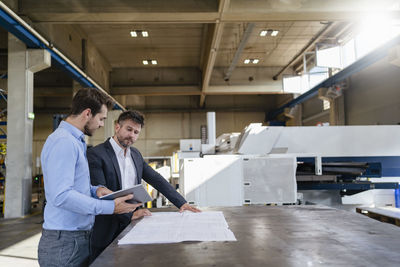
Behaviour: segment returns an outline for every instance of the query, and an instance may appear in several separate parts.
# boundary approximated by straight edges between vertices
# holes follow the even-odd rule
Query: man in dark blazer
[[[103,143],[87,150],[87,156],[89,164],[91,181],[92,185],[102,185],[113,191],[116,191],[134,186],[136,184],[141,184],[142,179],[151,185],[164,195],[171,202],[182,211],[188,210],[194,212],[201,211],[189,205],[183,197],[158,173],[145,162],[140,152],[135,148],[131,146],[137,139],[144,124],[144,117],[139,111],[128,111],[121,113],[115,125],[115,135],[107,140]],[[96,216],[91,239],[91,262],[113,241],[132,220],[145,216],[152,215],[147,209],[140,209],[132,213],[113,215],[106,215]]]

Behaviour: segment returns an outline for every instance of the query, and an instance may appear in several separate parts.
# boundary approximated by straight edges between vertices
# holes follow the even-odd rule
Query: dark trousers
[[[54,266],[88,266],[89,262],[90,236],[92,231],[72,231],[50,230],[43,229],[41,238],[39,243],[38,252],[39,263],[41,267]]]
[[[91,244],[90,249],[90,258],[89,263],[92,264],[95,259],[105,250],[105,247],[102,247],[96,246],[93,244]]]

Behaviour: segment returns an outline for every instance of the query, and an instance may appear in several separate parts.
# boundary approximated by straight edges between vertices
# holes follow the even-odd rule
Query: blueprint
[[[133,227],[123,238],[118,241],[118,245],[131,244],[142,244],[165,243],[175,243],[185,241],[237,241],[233,233],[229,228],[222,211],[206,211],[199,213],[194,213],[186,211],[182,213],[176,212],[156,212],[151,215],[153,216],[146,216]]]

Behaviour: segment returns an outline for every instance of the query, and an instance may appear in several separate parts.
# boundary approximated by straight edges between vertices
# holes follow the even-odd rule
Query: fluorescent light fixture
[[[258,64],[259,60],[260,59],[253,59],[252,62],[254,64]]]
[[[245,59],[244,62],[244,64],[249,64],[250,63],[250,59]]]
[[[148,65],[148,63],[149,65],[148,60],[144,60],[142,61],[144,65]]]
[[[273,30],[271,34],[271,36],[277,36],[279,32],[278,30]]]
[[[135,31],[131,31],[130,33],[131,37],[137,37],[137,32]]]
[[[151,60],[151,62],[153,65],[157,65],[157,60]]]
[[[265,37],[268,33],[268,31],[267,30],[263,30],[260,32],[260,36]]]
[[[148,37],[149,36],[147,31],[143,31],[141,32],[143,37]]]

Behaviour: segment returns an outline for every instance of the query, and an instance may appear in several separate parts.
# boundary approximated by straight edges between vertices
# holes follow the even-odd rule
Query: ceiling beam
[[[201,88],[195,85],[190,85],[186,86],[120,86],[111,88],[111,93],[113,96],[122,95],[155,96],[161,96],[194,95],[202,95]],[[284,94],[281,81],[270,81],[272,82],[267,82],[262,85],[210,85],[207,90],[203,95],[251,95],[274,94]]]
[[[29,13],[29,16],[33,23],[50,24],[120,24],[143,23],[149,24],[154,23],[158,24],[161,23],[215,23],[219,16],[219,12],[173,12],[169,13],[165,12],[142,12],[138,13],[118,12],[96,13],[77,12],[71,13]]]
[[[209,31],[212,35],[209,42],[207,42],[207,47],[204,65],[202,69],[202,87],[199,106],[202,107],[204,106],[206,93],[211,78],[211,74],[214,66],[217,53],[222,37],[223,29],[225,24],[218,19],[213,27],[209,27]],[[227,11],[229,6],[230,0],[220,0],[218,12],[220,17],[222,17],[223,13]]]
[[[201,91],[199,86],[193,85],[194,86],[188,85],[190,86],[127,86],[111,87],[111,94],[115,96],[118,95],[128,95],[149,96],[154,96],[177,95],[200,95]]]
[[[219,12],[144,12],[137,13],[117,12],[91,13],[85,12],[58,13],[52,12],[48,13],[44,12],[38,13],[28,13],[29,18],[35,23],[46,24],[122,24],[141,23],[145,24],[176,23],[215,23],[217,20],[222,23],[248,22],[249,23],[265,22],[288,21],[355,21],[366,18],[369,13],[358,11],[331,11],[299,12],[278,11],[272,12],[266,12],[261,10],[260,12],[227,12],[221,15]],[[400,11],[389,11],[384,13],[389,17],[400,17]]]
[[[260,12],[227,12],[222,15],[221,21],[226,23],[239,22],[254,22],[285,21],[356,21],[367,18],[371,13],[371,11],[368,12],[364,11],[352,11],[348,10],[338,11],[302,11],[298,12],[284,11],[275,11],[265,12],[264,10],[260,10]],[[384,13],[386,16],[395,18],[400,17],[400,11],[388,11]]]

